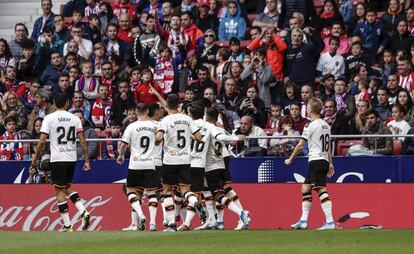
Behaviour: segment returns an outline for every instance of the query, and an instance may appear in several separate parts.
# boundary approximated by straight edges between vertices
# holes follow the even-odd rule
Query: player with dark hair
[[[161,172],[163,187],[164,206],[167,214],[168,226],[164,231],[176,231],[174,205],[172,195],[172,186],[177,185],[182,197],[187,201],[190,210],[195,210],[199,215],[202,220],[206,218],[206,213],[198,201],[197,197],[191,190],[191,171],[190,167],[191,159],[191,135],[193,135],[194,139],[200,141],[202,138],[199,128],[194,124],[189,116],[182,114],[178,112],[179,100],[178,96],[174,94],[169,94],[166,99],[169,115],[163,118],[157,133],[156,140],[158,144],[164,139],[163,151],[164,149],[163,166]]]
[[[58,206],[63,222],[62,232],[73,231],[68,211],[68,205],[66,199],[67,195],[75,205],[82,217],[82,226],[77,230],[86,230],[89,225],[90,215],[84,206],[78,193],[71,188],[71,184],[75,170],[77,158],[76,145],[76,136],[78,136],[83,153],[88,155],[88,146],[84,136],[84,132],[80,118],[66,111],[69,105],[68,97],[66,93],[59,93],[54,96],[54,100],[57,110],[44,118],[40,131],[41,135],[33,157],[31,168],[37,168],[39,164],[38,160],[41,152],[45,146],[46,140],[49,136],[51,155],[50,162],[52,183],[54,184],[57,197]],[[83,169],[88,172],[91,168],[88,156],[86,156]]]
[[[297,145],[289,158],[284,161],[285,165],[291,165],[293,161],[301,152],[305,144],[308,143],[309,149],[308,159],[309,163],[308,175],[302,187],[302,215],[299,221],[291,226],[294,229],[306,229],[308,216],[312,206],[312,189],[318,193],[322,209],[326,217],[326,224],[317,229],[322,230],[335,229],[335,226],[332,214],[332,203],[326,188],[326,176],[331,177],[334,173],[334,168],[332,158],[330,139],[331,132],[331,128],[324,120],[320,118],[320,114],[323,104],[321,100],[316,98],[312,98],[308,101],[307,114],[311,117],[311,122],[306,125],[301,139]]]

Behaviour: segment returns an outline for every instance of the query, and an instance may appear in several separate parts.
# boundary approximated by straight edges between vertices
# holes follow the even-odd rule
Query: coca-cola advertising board
[[[391,228],[414,228],[414,184],[330,184],[328,188],[333,204],[333,214],[339,228],[359,228],[365,226]],[[11,231],[58,230],[62,226],[52,185],[21,185],[11,184],[9,185],[0,185],[0,230]],[[244,208],[250,211],[252,220],[250,228],[255,229],[286,229],[300,217],[301,209],[301,199],[300,184],[234,184],[234,188],[237,192]],[[91,213],[91,231],[104,230],[118,230],[129,225],[131,209],[120,184],[78,184],[73,186],[80,194],[86,207]],[[320,227],[324,222],[324,217],[317,196],[314,192],[313,199],[313,206],[309,219],[310,228]],[[69,211],[74,227],[77,228],[81,222],[81,218],[74,205],[69,201]],[[237,223],[237,216],[226,210],[225,215],[225,224],[227,228],[234,228]],[[157,224],[160,230],[162,226],[162,211],[158,208]],[[147,206],[143,205],[143,209],[149,219]],[[199,222],[196,218],[193,222],[194,226],[199,226]]]

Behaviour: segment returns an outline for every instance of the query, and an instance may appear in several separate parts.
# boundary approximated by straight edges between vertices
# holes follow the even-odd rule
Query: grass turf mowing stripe
[[[83,253],[87,254],[92,253],[102,254],[107,253],[164,253],[168,254],[196,252],[198,254],[209,253],[235,253],[239,254],[248,253],[342,253],[410,253],[414,247],[412,237],[414,230],[340,230],[320,232],[314,231],[268,230],[254,230],[241,232],[225,231],[198,231],[170,233],[158,232],[153,233],[145,232],[124,232],[116,231],[63,233],[55,232],[0,232],[0,253],[9,253],[13,254],[24,253],[40,253],[44,254],[51,253]]]

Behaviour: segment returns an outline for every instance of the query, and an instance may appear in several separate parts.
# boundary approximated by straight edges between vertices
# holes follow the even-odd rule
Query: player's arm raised
[[[84,132],[82,131],[80,132],[78,132],[78,136],[82,150],[84,155],[89,155],[88,148],[87,142],[84,136]],[[85,171],[89,171],[91,169],[90,162],[88,156],[84,156],[85,160],[85,165],[84,163],[83,170]]]
[[[304,146],[306,142],[306,140],[302,138],[296,146],[290,157],[283,162],[287,165],[290,165],[297,156],[301,153]]]
[[[43,151],[44,147],[46,143],[46,138],[47,140],[48,135],[44,133],[41,133],[38,144],[37,145],[35,150],[35,154],[34,154],[31,166],[31,168],[37,168],[39,164],[39,159],[41,151]]]

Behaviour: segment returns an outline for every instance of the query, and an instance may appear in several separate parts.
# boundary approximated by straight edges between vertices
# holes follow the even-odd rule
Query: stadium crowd
[[[378,1],[326,0],[322,2],[310,0],[198,0],[164,0],[71,0],[61,8],[61,14],[52,13],[52,0],[40,0],[43,13],[36,21],[31,35],[24,23],[15,24],[14,41],[0,40],[0,136],[0,140],[39,139],[42,118],[55,110],[53,95],[62,91],[72,97],[69,111],[79,116],[84,126],[86,138],[120,138],[127,125],[136,120],[135,104],[139,102],[148,104],[161,103],[166,94],[177,93],[182,100],[180,109],[185,112],[192,101],[201,100],[221,109],[220,123],[227,131],[248,136],[281,136],[285,139],[250,139],[233,144],[233,154],[241,156],[285,156],[290,154],[298,140],[288,137],[300,135],[309,121],[306,114],[307,101],[314,96],[324,101],[323,119],[331,125],[333,134],[347,135],[370,134],[414,134],[414,71],[414,1],[404,0]],[[414,154],[414,142],[412,138],[369,138],[363,140],[360,147],[351,149],[354,153],[383,154],[395,154],[394,144],[402,144],[402,154]],[[16,143],[1,143],[0,160],[15,160],[30,159],[35,146]],[[107,141],[89,143],[89,158],[115,159],[118,155],[119,142]]]

